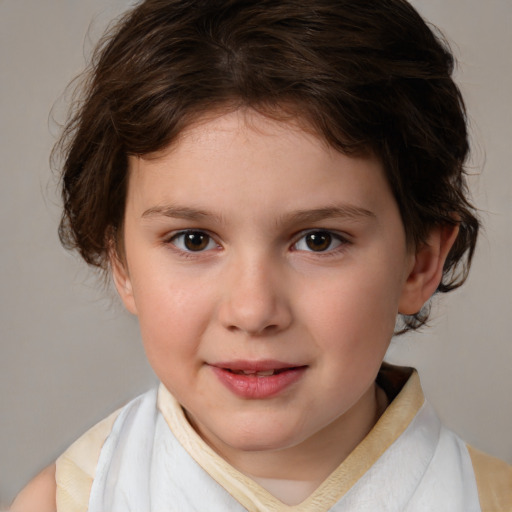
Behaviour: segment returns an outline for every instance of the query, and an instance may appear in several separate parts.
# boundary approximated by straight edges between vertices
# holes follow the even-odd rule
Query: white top
[[[188,422],[180,406],[163,386],[139,397],[77,441],[57,462],[57,503],[59,512],[240,512],[300,511],[305,512],[405,512],[476,512],[499,509],[480,507],[472,457],[476,457],[456,435],[442,426],[432,407],[424,400],[418,377],[415,371],[368,435],[326,480],[304,501],[295,507],[284,504],[253,480],[235,469],[213,451],[197,434]],[[501,497],[509,504],[508,480],[503,480]],[[501,463],[499,475],[510,475],[509,467]],[[492,490],[493,501],[500,497]]]
[[[123,409],[102,449],[90,499],[89,512],[160,512],[167,511],[228,512],[290,510],[301,510],[301,505],[290,508],[260,489],[247,486],[243,474],[225,487],[216,481],[209,472],[205,471],[179,441],[172,430],[177,430],[199,449],[204,451],[200,459],[209,458],[206,465],[218,465],[221,459],[205,446],[190,427],[179,407],[164,389],[160,392],[168,407],[166,418],[157,409],[158,394],[155,389],[134,400]],[[404,432],[356,483],[351,489],[332,504],[323,504],[322,510],[370,512],[380,511],[443,512],[480,512],[477,488],[470,457],[464,443],[456,436],[442,426],[432,408],[425,402]]]

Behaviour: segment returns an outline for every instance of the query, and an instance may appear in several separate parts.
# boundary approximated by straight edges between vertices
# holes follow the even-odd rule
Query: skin
[[[417,312],[440,284],[443,262],[456,236],[457,228],[443,227],[433,230],[426,244],[413,250],[408,247],[400,214],[379,161],[374,158],[352,158],[335,151],[295,124],[276,122],[249,110],[202,119],[183,133],[176,144],[157,154],[130,160],[122,256],[112,254],[113,278],[126,308],[138,317],[146,355],[157,376],[182,404],[192,425],[208,444],[235,467],[254,478],[297,480],[297,495],[301,501],[335,469],[372,428],[385,407],[385,400],[374,381],[392,336],[398,312],[409,314]],[[298,379],[273,396],[256,399],[238,396],[220,380],[216,369],[239,359],[256,365],[269,359],[302,368]],[[192,231],[195,245],[186,244],[184,233]]]
[[[56,501],[55,464],[46,468],[33,479],[18,495],[15,500],[11,505],[8,512],[56,512]]]

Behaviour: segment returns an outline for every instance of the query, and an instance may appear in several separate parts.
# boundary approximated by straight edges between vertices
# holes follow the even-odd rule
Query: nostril
[[[231,332],[243,332],[250,335],[254,337],[269,335],[279,332],[280,328],[277,324],[273,324],[265,326],[261,328],[255,328],[245,327],[245,328],[235,325],[229,325],[225,327]]]

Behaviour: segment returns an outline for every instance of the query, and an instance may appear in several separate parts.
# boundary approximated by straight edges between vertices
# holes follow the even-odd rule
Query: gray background
[[[82,68],[86,57],[106,24],[131,3],[123,0],[0,0],[0,216],[1,220],[0,271],[0,504],[9,502],[22,485],[97,420],[155,382],[140,345],[136,321],[123,311],[112,290],[105,290],[77,258],[60,248],[56,233],[59,213],[56,179],[49,170],[48,156],[59,128],[49,115],[53,106],[55,118],[62,120],[66,105],[65,86]],[[414,0],[420,11],[447,34],[461,65],[457,76],[468,102],[474,148],[471,185],[486,226],[468,284],[462,289],[436,303],[431,329],[396,341],[390,351],[389,360],[419,367],[426,393],[445,422],[473,444],[512,463],[512,347],[509,324],[512,314],[512,176],[511,105],[512,75],[512,3],[507,0]]]

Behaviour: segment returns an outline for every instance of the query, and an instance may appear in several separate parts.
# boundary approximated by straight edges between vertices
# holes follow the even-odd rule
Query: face
[[[350,414],[371,407],[375,378],[391,338],[398,309],[408,299],[407,284],[414,257],[408,252],[401,218],[379,162],[372,158],[352,158],[337,152],[293,124],[279,123],[250,112],[237,112],[198,123],[181,136],[179,142],[156,156],[131,159],[124,232],[125,262],[116,269],[116,283],[127,308],[138,316],[147,357],[160,380],[176,397],[201,435],[221,453],[288,449],[341,431]]]

